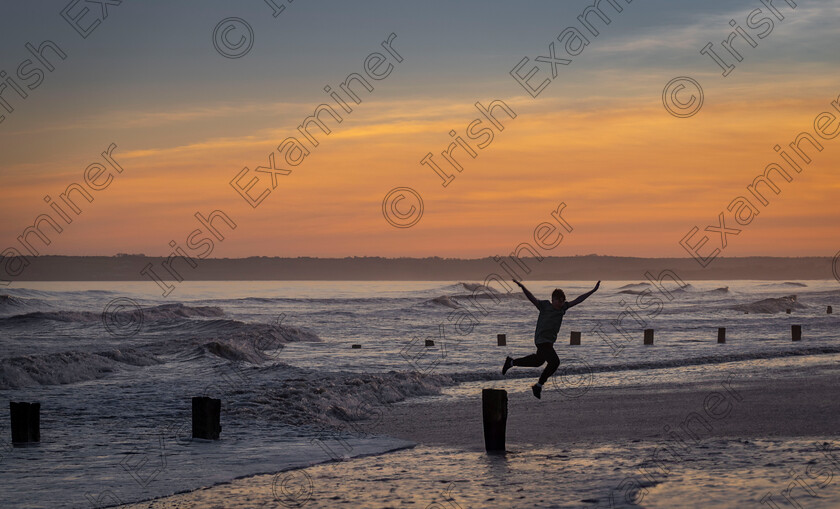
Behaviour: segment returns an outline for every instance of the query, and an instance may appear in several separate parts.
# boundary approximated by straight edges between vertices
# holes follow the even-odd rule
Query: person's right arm
[[[517,280],[514,279],[513,282],[518,285],[529,300],[530,301],[538,308],[539,308],[539,302],[534,295]]]

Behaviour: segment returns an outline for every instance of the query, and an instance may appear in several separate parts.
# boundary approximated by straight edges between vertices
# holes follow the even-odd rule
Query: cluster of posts
[[[505,439],[507,412],[507,394],[506,390],[490,389],[482,389],[482,407],[485,447],[487,453],[505,453]],[[800,341],[802,337],[802,325],[791,325],[791,341]],[[645,329],[643,333],[643,345],[654,345],[654,329]],[[570,338],[570,346],[581,346],[581,331],[571,331]],[[726,328],[722,327],[718,329],[717,344],[726,344]],[[497,346],[506,346],[506,334],[497,334]],[[833,314],[832,306],[827,306],[827,314]],[[786,313],[791,315],[791,310],[787,308]]]
[[[18,402],[10,402],[12,443],[15,447],[40,442],[40,403]],[[219,440],[221,431],[220,418],[221,400],[207,397],[192,397],[192,438],[208,440]]]
[[[654,345],[654,329],[644,329],[643,334],[643,345]],[[581,346],[581,331],[571,331],[570,336],[570,346]],[[792,341],[800,341],[802,330],[801,325],[791,325],[791,337]],[[726,343],[726,327],[722,327],[718,328],[717,343],[722,344]],[[497,346],[506,346],[506,334],[497,334]]]
[[[654,329],[644,329],[643,345],[654,345]],[[570,342],[571,346],[581,346],[581,331],[571,331]],[[792,325],[792,341],[799,341],[801,338],[801,325]],[[497,346],[506,346],[506,334],[497,334]],[[725,343],[725,328],[718,328],[718,343]],[[425,339],[425,347],[435,347],[434,340]],[[363,345],[357,344],[352,344],[351,349],[361,349]],[[833,311],[832,306],[827,306],[827,314],[832,314]],[[786,314],[791,314],[792,309],[786,309]]]
[[[482,403],[485,443],[487,453],[505,452],[505,436],[507,413],[507,391],[492,389],[483,389],[482,394]],[[22,445],[40,442],[40,402],[10,402],[12,445]],[[221,432],[220,418],[221,400],[207,397],[193,397],[192,402],[192,437],[207,440],[218,440]],[[791,341],[800,341],[802,337],[802,325],[791,325]],[[654,329],[645,329],[643,335],[643,345],[654,345]],[[570,346],[581,346],[581,331],[570,331]],[[717,344],[726,344],[726,328],[718,328]],[[506,334],[497,334],[497,346],[506,346]],[[434,346],[434,340],[425,340],[425,347]],[[832,306],[827,306],[827,313],[832,314]],[[354,344],[352,349],[360,349],[362,345]]]

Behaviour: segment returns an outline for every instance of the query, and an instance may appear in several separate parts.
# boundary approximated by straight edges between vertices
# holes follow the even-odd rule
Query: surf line
[[[315,108],[313,114],[303,120],[297,129],[303,139],[315,148],[321,144],[313,134],[313,125],[322,132],[316,134],[330,135],[332,131],[322,118],[326,115],[339,125],[344,120],[338,109],[350,115],[354,110],[350,103],[358,105],[364,101],[358,94],[365,90],[371,95],[375,89],[371,82],[385,80],[393,71],[396,63],[402,63],[404,58],[392,45],[397,36],[393,31],[381,44],[387,54],[375,51],[367,55],[363,63],[363,73],[355,72],[348,74],[335,91],[329,84],[323,88],[338,108],[324,102]],[[174,240],[169,241],[169,246],[172,250],[166,259],[160,262],[160,270],[151,262],[140,271],[141,276],[150,279],[162,290],[164,298],[168,296],[176,289],[175,284],[184,282],[185,278],[181,271],[187,268],[194,270],[198,268],[200,260],[208,258],[214,251],[217,242],[225,241],[225,232],[219,228],[235,230],[237,225],[233,218],[223,210],[217,209],[206,216],[197,211],[194,215],[200,226],[188,234],[185,240],[186,248]],[[291,167],[298,167],[311,153],[310,149],[296,136],[289,136],[280,143],[276,153],[272,151],[268,156],[268,166],[257,166],[252,172],[246,165],[228,184],[255,210],[279,186],[278,177],[289,175],[293,170],[276,165],[279,159]],[[171,278],[169,283],[164,277]]]

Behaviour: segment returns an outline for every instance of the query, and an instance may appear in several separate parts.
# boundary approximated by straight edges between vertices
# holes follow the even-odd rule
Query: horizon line
[[[254,255],[234,257],[207,257],[200,260],[244,260],[254,258],[281,259],[306,259],[327,260],[360,259],[370,258],[396,260],[401,259],[438,259],[461,260],[475,260],[492,259],[499,254],[489,254],[484,256],[472,257],[458,257],[434,255],[428,256],[393,256],[371,255],[324,256],[306,255],[291,256],[273,255]],[[582,255],[550,255],[542,256],[543,259],[554,258],[612,258],[645,259],[696,260],[692,257],[664,256],[639,256],[604,254],[593,254]],[[48,254],[33,256],[31,258],[65,257],[71,258],[167,258],[167,255],[148,255],[141,253],[118,253],[113,255],[101,254],[82,255],[68,254]],[[838,255],[745,255],[743,256],[719,256],[717,260],[724,259],[770,258],[783,259],[816,258],[824,258],[829,259],[834,258]],[[534,256],[523,256],[519,259],[538,259]]]

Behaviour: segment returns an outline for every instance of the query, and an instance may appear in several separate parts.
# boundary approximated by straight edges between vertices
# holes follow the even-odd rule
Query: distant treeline
[[[684,280],[780,280],[833,279],[831,257],[801,257],[797,258],[763,257],[717,258],[708,268],[702,268],[693,258],[640,258],[588,255],[568,257],[523,258],[514,263],[509,260],[505,267],[491,257],[471,259],[429,257],[425,258],[394,258],[372,257],[324,258],[301,257],[293,258],[264,257],[207,259],[199,260],[196,268],[182,271],[187,281],[242,280],[419,280],[482,281],[493,273],[509,279],[505,269],[513,270],[524,280],[619,280],[642,281],[646,272],[657,275],[666,270],[674,271]],[[31,266],[16,281],[122,281],[149,280],[140,273],[148,264],[160,265],[164,258],[122,254],[115,257],[42,256],[31,258]]]

